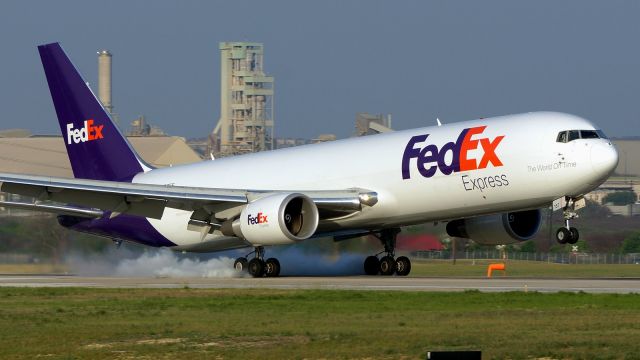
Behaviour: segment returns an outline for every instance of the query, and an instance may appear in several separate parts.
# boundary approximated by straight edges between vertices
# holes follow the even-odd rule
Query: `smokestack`
[[[112,80],[111,72],[112,64],[112,54],[107,50],[102,50],[97,53],[98,55],[98,97],[104,108],[111,114],[113,113],[111,84]]]

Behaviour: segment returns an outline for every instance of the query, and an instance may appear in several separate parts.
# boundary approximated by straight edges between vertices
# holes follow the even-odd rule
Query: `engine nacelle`
[[[507,244],[529,240],[535,236],[538,231],[541,224],[541,213],[539,209],[522,211],[454,220],[449,222],[446,228],[449,235],[455,237],[469,238],[480,244],[487,245],[498,245]]]
[[[319,213],[317,207],[313,201],[305,195],[297,193],[286,193],[265,196],[248,204],[241,213],[240,217],[232,223],[232,230],[234,235],[245,239],[255,246],[289,244],[309,238],[315,233],[319,222]]]

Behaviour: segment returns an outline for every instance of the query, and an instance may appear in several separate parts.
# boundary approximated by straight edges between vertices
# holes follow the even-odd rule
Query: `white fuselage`
[[[378,193],[378,203],[352,216],[321,225],[319,231],[346,229],[378,229],[439,220],[444,220],[541,207],[564,195],[579,196],[597,187],[610,175],[617,163],[617,153],[608,139],[580,139],[569,142],[557,142],[559,131],[597,129],[589,121],[572,115],[548,112],[539,112],[482,119],[389,133],[219,159],[192,164],[152,170],[136,176],[133,181],[139,183],[213,188],[287,191],[365,189]],[[161,220],[148,219],[158,231],[181,248],[188,249],[202,242],[200,233],[186,230],[191,212],[167,209]],[[462,157],[453,148],[464,130],[482,127],[467,140]],[[205,242],[213,244],[229,240],[219,233],[207,235]],[[479,169],[451,171],[460,158],[468,165]],[[444,166],[436,166],[438,157]]]

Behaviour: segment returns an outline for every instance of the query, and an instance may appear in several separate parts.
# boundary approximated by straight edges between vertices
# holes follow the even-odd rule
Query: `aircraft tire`
[[[280,273],[280,269],[281,269],[279,261],[275,258],[270,258],[265,261],[265,270],[264,270],[266,277],[278,277]]]
[[[236,259],[234,263],[234,269],[238,272],[247,272],[248,260],[244,257],[240,257]]]
[[[410,259],[404,256],[401,256],[396,259],[396,274],[399,276],[406,276],[410,273],[411,269],[411,264]]]
[[[570,230],[565,228],[566,227],[562,227],[557,230],[556,235],[556,239],[558,243],[562,244],[566,244],[571,237],[571,233]]]
[[[579,239],[579,233],[578,229],[574,227],[570,227],[570,234],[571,234],[570,238],[566,241],[570,244],[576,244]]]
[[[380,274],[385,276],[389,276],[394,274],[396,271],[396,262],[392,256],[384,256],[380,261]]]
[[[380,267],[380,263],[379,259],[375,256],[369,256],[365,259],[364,264],[364,270],[366,275],[376,275],[379,273]]]
[[[256,278],[261,277],[264,275],[265,271],[265,262],[258,258],[255,258],[248,262],[248,271],[250,275]]]

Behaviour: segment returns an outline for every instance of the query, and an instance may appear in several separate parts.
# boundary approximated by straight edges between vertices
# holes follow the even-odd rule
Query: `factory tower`
[[[98,53],[98,97],[103,106],[110,114],[113,112],[112,99],[112,89],[111,85],[112,81],[112,54],[107,50],[99,50]]]
[[[273,127],[274,123],[273,110],[274,80],[272,76],[265,75],[263,68],[263,45],[259,43],[243,42],[222,42],[219,46],[221,57],[221,80],[220,117],[217,125],[214,130],[214,137],[218,142],[219,155],[224,156],[268,150],[273,148]]]

